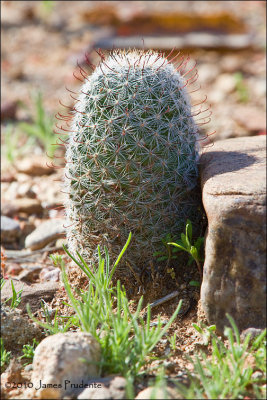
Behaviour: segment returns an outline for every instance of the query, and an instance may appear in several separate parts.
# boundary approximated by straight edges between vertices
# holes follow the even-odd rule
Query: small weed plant
[[[49,117],[46,113],[44,108],[42,95],[40,92],[33,98],[35,105],[35,114],[33,118],[33,123],[21,122],[19,125],[19,127],[23,132],[36,139],[39,143],[46,151],[50,150],[52,157],[55,151],[56,146],[51,148],[51,144],[55,139],[55,135],[53,131],[53,118]]]
[[[204,237],[199,237],[192,245],[192,224],[190,220],[186,220],[186,230],[185,234],[181,232],[181,240],[180,240],[176,242],[169,242],[166,244],[174,246],[177,250],[181,250],[186,252],[189,253],[190,257],[188,264],[191,265],[192,262],[195,261],[201,278],[202,276],[201,261],[204,261],[203,260],[200,255],[201,247],[204,241]]]
[[[208,327],[204,326],[203,327],[196,325],[198,324],[193,323],[192,325],[202,336],[203,341],[204,345],[208,345],[210,341],[212,336],[212,332],[215,332],[216,328],[216,325],[206,326]]]
[[[2,373],[9,363],[11,356],[11,352],[6,350],[4,347],[3,339],[1,337],[1,373]]]
[[[48,19],[51,15],[54,9],[55,5],[55,1],[49,0],[42,0],[40,3],[40,11],[44,19],[44,20]]]
[[[175,351],[176,349],[176,340],[177,336],[176,331],[172,336],[168,337],[168,338],[170,345],[172,351]]]
[[[158,262],[162,261],[166,261],[170,262],[170,260],[172,260],[177,259],[177,255],[174,253],[176,253],[180,250],[176,248],[172,248],[169,243],[177,239],[174,237],[169,233],[165,236],[165,237],[161,239],[161,241],[164,247],[163,249],[153,253],[153,256],[156,257],[156,258]]]
[[[32,345],[30,344],[23,345],[22,351],[23,353],[23,355],[18,358],[21,359],[26,359],[26,362],[24,363],[24,367],[25,366],[29,364],[32,363],[35,351],[36,348],[39,343],[39,341],[38,343],[34,337]]]

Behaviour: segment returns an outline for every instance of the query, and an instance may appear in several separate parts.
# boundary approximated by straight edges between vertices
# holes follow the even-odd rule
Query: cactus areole
[[[161,243],[161,238],[168,233],[177,234],[184,228],[186,218],[190,217],[194,204],[192,189],[196,186],[198,153],[197,144],[197,126],[193,119],[189,97],[186,91],[186,81],[181,72],[183,66],[174,66],[169,59],[154,51],[143,52],[144,51],[113,51],[107,59],[103,58],[90,76],[85,76],[85,80],[74,108],[74,114],[66,153],[65,186],[68,197],[65,205],[67,218],[67,237],[69,250],[75,254],[78,250],[86,261],[90,261],[98,244],[106,244],[114,257],[118,254],[132,231],[132,240],[127,252],[128,259],[137,265],[148,261]]]

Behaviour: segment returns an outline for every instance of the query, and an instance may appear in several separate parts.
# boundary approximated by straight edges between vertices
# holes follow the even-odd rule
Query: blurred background
[[[1,1],[2,21],[1,49],[2,87],[1,97],[2,161],[2,199],[6,204],[16,198],[37,198],[42,207],[41,218],[57,216],[59,211],[47,211],[47,207],[63,204],[57,180],[61,181],[62,171],[56,169],[50,178],[51,170],[46,168],[44,159],[46,151],[51,156],[64,152],[63,147],[56,151],[53,129],[55,113],[65,111],[58,101],[71,106],[73,101],[65,87],[76,92],[82,83],[73,76],[73,70],[79,76],[77,62],[90,73],[90,69],[86,65],[85,52],[92,63],[96,63],[99,58],[93,48],[101,48],[104,52],[114,48],[151,48],[169,53],[173,46],[196,59],[201,88],[193,98],[201,100],[206,94],[213,113],[211,122],[203,127],[205,134],[216,130],[215,140],[252,135],[266,134],[266,55],[266,1],[247,1]],[[10,216],[18,215],[23,216],[36,215],[33,210],[19,214],[12,211],[4,204],[2,212]]]
[[[30,123],[37,119],[38,109],[43,108],[46,125],[47,141],[39,132],[41,148],[51,142],[51,124],[50,117],[60,110],[59,99],[71,106],[72,99],[68,96],[65,86],[76,92],[81,83],[72,76],[78,62],[85,67],[85,51],[93,63],[98,57],[93,48],[108,50],[112,48],[146,47],[168,52],[174,47],[190,55],[196,60],[202,92],[208,96],[208,102],[212,104],[213,118],[207,129],[211,131],[216,130],[215,140],[231,137],[259,134],[265,131],[266,62],[265,57],[266,46],[265,37],[266,1],[248,1],[65,1],[2,1],[2,95],[1,112],[4,153],[11,131],[15,134],[17,144],[26,140],[20,139],[20,133],[31,137],[30,145],[34,140],[34,130],[18,123],[24,121]]]

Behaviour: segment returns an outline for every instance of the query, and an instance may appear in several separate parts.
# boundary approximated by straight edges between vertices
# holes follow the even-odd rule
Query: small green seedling
[[[41,0],[40,8],[41,12],[44,16],[45,17],[47,18],[52,15],[50,14],[52,13],[55,6],[55,1],[49,0],[43,0],[42,2]]]
[[[32,345],[30,344],[23,345],[22,351],[23,353],[23,355],[19,357],[19,359],[23,359],[23,358],[27,359],[26,363],[23,365],[25,366],[31,363],[32,363],[36,347],[37,347],[39,343],[34,337]]]
[[[179,250],[175,248],[174,249],[170,246],[169,242],[171,242],[175,240],[175,236],[174,238],[169,232],[165,237],[161,239],[162,242],[164,246],[164,249],[153,253],[153,256],[156,257],[158,262],[167,260],[170,261],[170,260],[177,259],[177,256],[175,255]]]
[[[203,261],[200,256],[200,249],[204,239],[203,237],[199,237],[194,243],[193,245],[191,244],[192,240],[192,224],[190,220],[187,220],[186,225],[186,233],[181,233],[181,240],[176,242],[177,243],[171,242],[169,242],[168,245],[172,245],[176,247],[176,248],[184,251],[190,254],[191,258],[189,261],[189,266],[193,260],[196,262],[200,276],[201,278],[202,276],[202,272],[201,268],[200,261]]]
[[[234,75],[234,77],[236,85],[236,89],[239,99],[240,102],[244,102],[244,103],[248,102],[249,98],[249,94],[248,89],[245,83],[244,82],[244,78],[242,73],[240,72],[236,72]]]
[[[176,331],[172,336],[168,337],[168,338],[170,344],[170,346],[173,352],[174,351],[176,350],[176,340],[177,336]]]
[[[1,372],[3,372],[5,366],[8,365],[9,361],[10,361],[11,353],[10,351],[6,351],[4,347],[3,339],[1,337]]]
[[[198,325],[194,323],[192,323],[192,325],[202,336],[204,345],[208,345],[212,336],[212,333],[216,331],[216,325],[206,326],[201,327]]]
[[[198,281],[193,280],[189,282],[189,285],[195,287],[200,287],[200,282]]]
[[[50,258],[53,263],[55,267],[62,268],[64,265],[64,261],[62,255],[61,255],[57,253],[53,254],[52,255],[51,253]]]

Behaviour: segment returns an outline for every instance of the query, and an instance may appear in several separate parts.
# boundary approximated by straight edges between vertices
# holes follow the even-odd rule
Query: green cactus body
[[[168,60],[155,52],[129,51],[125,52],[114,51],[107,60],[103,59],[93,73],[87,77],[75,106],[75,114],[66,153],[65,186],[69,195],[65,205],[68,222],[67,235],[69,250],[75,253],[76,249],[89,263],[98,244],[108,245],[112,255],[116,256],[124,245],[130,231],[134,235],[128,251],[128,257],[135,265],[148,261],[161,243],[161,238],[168,233],[179,233],[184,227],[185,220],[190,216],[195,204],[192,193],[197,181],[197,127],[192,117],[190,100],[185,88],[185,81],[182,76]]]

